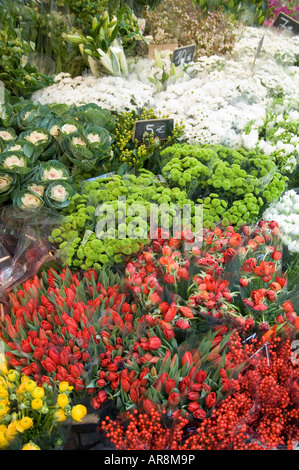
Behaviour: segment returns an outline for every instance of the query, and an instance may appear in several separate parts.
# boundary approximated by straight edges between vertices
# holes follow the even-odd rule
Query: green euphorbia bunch
[[[142,169],[137,175],[127,174],[122,177],[118,175],[97,178],[84,182],[82,193],[74,195],[68,207],[64,212],[65,220],[63,224],[53,230],[50,239],[58,246],[67,265],[81,268],[85,270],[91,268],[99,269],[104,265],[116,265],[124,262],[130,256],[138,252],[141,248],[149,243],[152,226],[157,222],[157,229],[162,227],[166,229],[172,230],[174,226],[178,228],[175,209],[182,209],[184,205],[190,207],[190,216],[183,213],[181,222],[184,227],[193,230],[196,220],[195,205],[187,196],[186,192],[177,188],[169,189],[154,174]]]
[[[192,200],[203,205],[203,220],[205,228],[212,228],[221,221],[224,226],[233,225],[237,228],[244,224],[249,223],[257,219],[265,205],[279,198],[286,187],[287,178],[280,173],[270,156],[252,150],[248,151],[244,149],[235,150],[221,145],[207,146],[202,147],[198,145],[186,144],[176,144],[161,150],[162,164],[162,174],[171,188],[178,187],[184,189]]]

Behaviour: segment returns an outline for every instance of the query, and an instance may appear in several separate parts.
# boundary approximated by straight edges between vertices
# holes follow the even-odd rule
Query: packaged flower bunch
[[[292,450],[298,449],[298,364],[293,360],[290,339],[275,338],[250,342],[246,341],[247,355],[243,357],[245,364],[233,378],[228,379],[226,369],[219,369],[227,394],[215,402],[209,393],[206,397],[207,404],[214,405],[206,415],[198,406],[198,413],[190,414],[189,409],[181,410],[176,407],[172,413],[168,412],[166,407],[160,406],[148,399],[141,400],[137,408],[121,413],[114,419],[108,416],[101,422],[100,431],[105,433],[105,438],[119,450],[178,450],[182,451],[209,450]],[[232,348],[236,356],[245,347],[240,347],[244,341],[235,335]],[[164,386],[169,388],[170,379],[166,378]],[[196,390],[200,384],[204,387],[206,382],[196,382]],[[193,396],[199,392],[194,390]]]
[[[31,378],[15,369],[8,368],[3,354],[1,354],[0,369],[0,449],[5,450],[57,450],[63,448],[69,435],[71,420],[81,421],[87,412],[85,406],[80,404],[73,406],[71,393],[73,388],[65,381],[60,382],[58,386],[45,383],[40,386]]]
[[[3,303],[7,302],[7,293],[14,287],[25,280],[31,277],[41,269],[51,265],[57,266],[57,260],[54,246],[48,240],[50,230],[62,219],[59,214],[52,209],[44,207],[37,211],[25,211],[12,205],[6,205],[1,212],[0,235],[0,298]]]
[[[151,230],[151,209],[165,204],[167,210],[162,214],[157,213],[157,224],[164,224],[172,228],[175,219],[171,210],[172,204],[182,209],[184,205],[190,206],[190,220],[188,214],[182,222],[190,223],[190,229],[194,231],[196,214],[194,204],[187,196],[186,192],[178,188],[169,189],[151,172],[141,169],[137,174],[113,175],[104,175],[93,180],[84,182],[81,192],[73,196],[70,204],[63,213],[65,221],[57,226],[51,233],[50,240],[57,248],[61,254],[64,263],[71,268],[81,268],[85,270],[92,268],[99,269],[103,266],[119,265],[126,261],[133,254],[139,252],[141,248],[149,243]]]
[[[274,98],[271,104],[267,109],[265,118],[261,126],[254,122],[249,124],[245,129],[243,139],[245,145],[250,136],[255,136],[255,141],[251,145],[270,156],[281,173],[288,176],[290,180],[291,187],[297,187],[296,175],[299,158],[299,146],[298,129],[299,123],[298,102],[293,102],[289,103],[287,99]]]
[[[289,289],[287,281],[289,273],[282,270],[282,256],[281,235],[276,222],[267,223],[262,221],[257,225],[245,226],[237,233],[232,226],[226,227],[219,226],[213,230],[205,228],[200,235],[200,242],[191,247],[186,241],[190,242],[190,233],[185,241],[183,235],[179,238],[161,237],[154,240],[127,263],[125,268],[126,284],[138,304],[142,304],[143,308],[154,322],[160,322],[163,327],[164,334],[169,339],[175,335],[176,329],[199,331],[212,325],[221,325],[241,329],[246,328],[257,332],[277,327],[286,331],[298,329],[297,313],[298,297],[293,287]],[[284,305],[293,306],[291,313],[285,313]]]
[[[34,379],[40,386],[45,383],[67,381],[74,389],[74,393],[79,397],[85,394],[85,388],[89,378],[89,373],[103,345],[101,338],[98,334],[102,318],[106,315],[106,310],[115,312],[116,322],[125,296],[122,292],[121,281],[118,276],[108,276],[103,272],[99,278],[93,271],[84,274],[72,273],[67,269],[58,274],[52,269],[47,271],[43,271],[40,278],[36,275],[17,286],[9,294],[9,302],[1,318],[1,331],[0,335],[5,345],[6,356],[10,366]]]
[[[162,233],[147,246],[143,250],[136,258],[129,261],[125,268],[126,284],[134,297],[153,320],[161,322],[165,337],[171,338],[177,328],[188,331],[200,329],[202,325],[225,322],[231,323],[234,318],[239,312],[233,303],[234,293],[230,291],[230,286],[224,275],[226,266],[237,254],[236,248],[241,244],[242,240],[240,235],[234,231],[233,227],[219,228],[213,231],[208,229],[202,231],[200,235],[200,241],[190,246],[191,239],[196,237],[190,232],[183,232],[180,237],[163,237]]]
[[[239,375],[237,379],[233,381],[231,393],[212,411],[212,415],[200,423],[195,432],[185,440],[180,450],[297,450],[299,437],[298,428],[298,362],[294,357],[290,338],[282,339],[277,336],[262,343],[257,343],[255,352]]]
[[[227,363],[219,354],[229,341],[229,331],[216,325],[213,332],[196,333],[194,338],[180,335],[185,331],[184,314],[188,309],[181,308],[182,322],[177,324],[173,334],[166,320],[155,318],[144,310],[143,306],[132,299],[131,292],[126,292],[123,280],[117,276],[102,272],[99,276],[92,270],[80,276],[65,269],[60,275],[51,270],[40,279],[36,276],[17,288],[10,294],[11,312],[4,311],[1,322],[1,335],[9,367],[31,378],[40,385],[66,381],[72,386],[74,395],[78,398],[89,395],[92,406],[97,409],[108,400],[113,400],[117,409],[122,410],[135,404],[145,396],[154,401],[167,403],[170,408],[175,404],[186,407],[198,399],[198,405],[206,407],[205,397],[211,392],[210,403],[217,391],[216,383],[220,378],[219,366],[234,369],[242,365],[239,357]],[[188,395],[178,382],[184,378],[189,393],[194,383],[205,384],[196,386],[201,394]],[[172,396],[168,387],[161,389],[160,377],[163,372],[164,379],[168,378],[175,389]],[[153,297],[152,302],[157,305],[157,298]],[[200,407],[193,404],[193,412]],[[200,370],[202,375],[195,375]]]
[[[203,205],[203,220],[205,228],[213,228],[220,223],[225,226],[233,225],[237,229],[243,225],[252,223],[258,219],[267,204],[279,198],[281,193],[286,189],[287,178],[279,172],[270,156],[254,150],[247,151],[243,149],[234,150],[221,145],[203,146],[192,144],[175,144],[166,148],[161,152],[162,164],[162,174],[171,188],[176,187],[184,189],[192,200]]]
[[[238,255],[235,261],[240,263],[240,276],[238,280],[240,293],[243,303],[259,325],[259,329],[263,331],[267,331],[274,327],[280,329],[284,329],[287,333],[299,329],[299,321],[297,317],[298,301],[296,291],[288,289],[288,273],[282,270],[282,259],[283,255],[282,246],[282,236],[278,225],[276,221],[266,222],[260,221],[257,226],[250,227],[243,227],[248,237]],[[233,265],[237,270],[237,264]]]

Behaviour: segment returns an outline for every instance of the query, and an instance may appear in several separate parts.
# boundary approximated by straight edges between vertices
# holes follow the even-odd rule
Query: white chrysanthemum
[[[34,131],[24,138],[31,143],[35,145],[46,142],[48,140],[48,136],[45,134],[39,131]]]
[[[6,174],[7,175],[0,175],[0,191],[2,192],[6,190],[10,185],[13,179],[14,178],[10,175]]]
[[[57,169],[53,167],[54,168],[48,169],[50,170],[46,169],[44,170],[42,176],[42,180],[51,180],[66,179],[66,177],[64,175],[62,170],[61,169]]]
[[[25,167],[26,163],[25,164],[25,159],[16,155],[11,155],[4,160],[2,164],[5,168],[12,168],[16,166],[19,167]]]
[[[21,200],[22,206],[25,208],[30,209],[30,208],[34,209],[39,207],[42,205],[42,201],[36,196],[33,194],[29,193],[25,193],[22,197]]]
[[[53,187],[50,192],[50,197],[54,200],[58,202],[62,202],[66,200],[68,197],[68,193],[64,186],[62,185],[57,185]]]
[[[0,138],[1,138],[6,141],[13,140],[14,138],[12,134],[7,131],[0,131]]]
[[[73,124],[64,124],[61,129],[62,132],[68,134],[70,134],[77,131],[77,127]]]

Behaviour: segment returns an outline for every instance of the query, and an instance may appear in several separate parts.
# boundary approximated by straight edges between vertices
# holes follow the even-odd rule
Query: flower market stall
[[[163,463],[192,463],[202,450],[299,450],[299,104],[299,8],[295,0],[196,1],[118,0],[60,1],[0,0],[0,211],[0,450],[99,450],[112,457],[128,450],[134,456],[139,451],[181,456]]]

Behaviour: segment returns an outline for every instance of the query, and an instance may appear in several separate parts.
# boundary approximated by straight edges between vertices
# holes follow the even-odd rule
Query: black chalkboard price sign
[[[193,60],[196,48],[196,44],[192,45],[191,45],[178,48],[174,50],[173,54],[172,61],[176,67],[179,66],[182,62],[187,63],[191,62]]]
[[[137,140],[143,142],[145,134],[146,135],[154,134],[154,137],[157,137],[162,140],[166,140],[173,130],[174,126],[174,120],[166,118],[164,119],[159,119],[145,120],[135,121],[133,135],[133,141]]]
[[[278,28],[282,30],[286,30],[298,35],[299,35],[299,22],[281,12],[280,12],[276,18],[273,24],[273,26]]]

